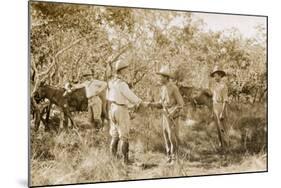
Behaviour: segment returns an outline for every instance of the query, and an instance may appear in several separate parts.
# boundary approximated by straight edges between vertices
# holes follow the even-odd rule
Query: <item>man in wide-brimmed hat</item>
[[[107,100],[109,101],[110,107],[109,113],[110,123],[110,134],[112,138],[111,140],[110,147],[111,155],[116,156],[119,141],[120,141],[122,154],[123,156],[124,164],[129,164],[129,145],[130,139],[129,131],[131,124],[129,113],[129,108],[137,108],[141,105],[146,105],[129,87],[127,83],[125,78],[128,74],[128,70],[129,64],[124,61],[118,61],[115,65],[115,75],[113,79],[109,81],[108,86]]]
[[[103,109],[106,104],[105,94],[107,86],[107,82],[99,80],[93,78],[93,74],[88,68],[83,75],[83,77],[85,80],[83,83],[72,85],[72,88],[68,88],[69,92],[81,88],[85,88],[86,94],[87,99],[88,97],[88,113],[89,121],[94,128],[101,128],[103,122],[102,121],[101,116]]]
[[[222,70],[218,67],[220,66],[215,66],[213,71],[212,71],[210,75],[211,77],[215,77],[215,73],[216,74],[220,75],[221,78],[225,76],[226,76],[226,75],[225,71]]]
[[[228,126],[226,122],[226,105],[228,101],[228,89],[226,85],[222,80],[222,78],[226,76],[226,75],[225,71],[224,71],[217,66],[216,65],[213,71],[212,71],[210,75],[215,81],[211,89],[212,95],[213,105],[213,109],[215,121],[217,126],[218,134],[222,150],[225,151],[229,145]]]
[[[168,66],[163,66],[157,73],[160,77],[161,90],[160,91],[160,101],[155,103],[151,103],[150,105],[162,109],[162,117],[161,124],[162,124],[166,150],[168,160],[167,161],[168,163],[172,163],[176,160],[179,141],[179,124],[178,122],[184,103],[183,99],[180,93],[178,88],[175,84],[170,81],[172,74]]]

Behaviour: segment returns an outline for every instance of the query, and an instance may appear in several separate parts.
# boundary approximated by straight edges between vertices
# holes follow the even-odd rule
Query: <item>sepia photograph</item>
[[[263,15],[246,15],[238,14],[144,8],[55,2],[29,1],[29,37],[29,126],[29,187],[47,186],[157,179],[183,177],[264,172],[268,172],[268,97],[267,26],[268,17]]]

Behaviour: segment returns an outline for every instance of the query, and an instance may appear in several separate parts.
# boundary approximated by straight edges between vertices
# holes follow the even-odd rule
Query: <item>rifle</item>
[[[172,116],[171,118],[171,112],[170,114],[166,106],[162,104],[163,109],[164,111],[167,115],[167,116],[172,123],[175,128],[176,124],[173,118]],[[176,108],[175,110],[177,110]]]

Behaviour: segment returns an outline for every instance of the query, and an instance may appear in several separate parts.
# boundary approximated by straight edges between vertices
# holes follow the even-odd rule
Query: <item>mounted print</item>
[[[268,100],[267,55],[267,16],[247,15],[139,8],[52,2],[29,1],[29,8],[29,118],[29,187],[46,186],[169,178],[257,172],[267,172],[267,104]]]

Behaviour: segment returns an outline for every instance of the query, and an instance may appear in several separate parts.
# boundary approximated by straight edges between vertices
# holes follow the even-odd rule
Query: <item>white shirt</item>
[[[107,86],[107,83],[105,81],[95,80],[91,80],[89,81],[85,81],[85,82],[81,84],[84,85],[86,92],[87,99],[88,98],[90,98],[97,95],[103,91]]]
[[[219,82],[221,83],[215,83],[213,89],[212,87],[213,98],[212,96],[213,102],[214,103],[220,103],[227,102],[228,100],[228,90],[226,86],[223,82]]]
[[[125,105],[130,108],[131,107],[132,107],[141,103],[142,101],[140,98],[135,95],[133,91],[131,91],[127,83],[118,78],[116,78],[110,81],[109,81],[108,85],[107,100],[114,102],[121,105]]]

